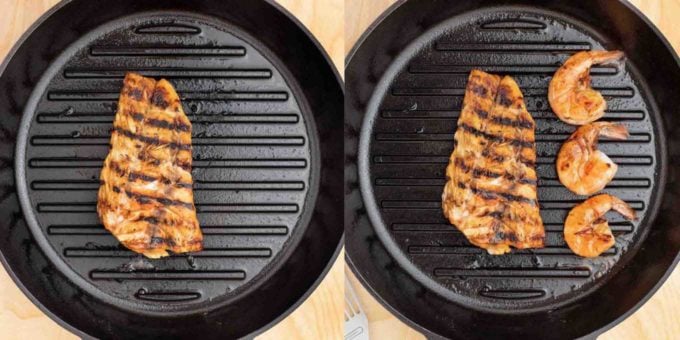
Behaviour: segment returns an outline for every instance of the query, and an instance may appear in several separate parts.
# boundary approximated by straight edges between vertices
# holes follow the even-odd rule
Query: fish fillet
[[[103,224],[125,247],[151,258],[157,258],[169,255],[168,251],[175,253],[202,251],[202,235],[197,218],[193,198],[191,169],[192,163],[191,136],[191,124],[183,111],[179,97],[171,84],[165,80],[157,81],[129,72],[125,77],[114,121],[109,153],[104,162],[100,177],[101,183],[98,195],[97,211]]]
[[[537,199],[537,177],[535,169],[536,156],[535,143],[535,123],[526,109],[521,91],[515,81],[509,76],[501,77],[474,69],[469,76],[462,109],[454,139],[454,149],[446,170],[447,181],[442,196],[443,211],[448,220],[460,230],[472,244],[485,249],[491,254],[503,254],[509,252],[511,246],[517,248],[540,248],[544,246],[545,233]]]

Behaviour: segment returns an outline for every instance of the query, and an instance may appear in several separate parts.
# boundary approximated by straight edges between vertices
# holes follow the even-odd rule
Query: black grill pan
[[[343,94],[340,80],[324,51],[299,23],[276,4],[264,1],[62,1],[32,26],[10,53],[1,69],[0,219],[2,262],[30,299],[61,324],[83,337],[112,338],[237,338],[255,334],[284,317],[307,296],[324,275],[337,254],[342,239],[340,184],[342,169],[340,120]],[[195,202],[205,238],[203,252],[150,261],[125,249],[101,226],[95,210],[100,170],[106,153],[122,80],[127,70],[172,81],[193,124],[193,170]]]
[[[371,26],[348,56],[345,131],[345,157],[348,163],[345,173],[347,258],[355,273],[374,295],[399,317],[432,337],[459,338],[572,338],[598,334],[629,315],[653,293],[677,264],[680,245],[678,199],[680,180],[679,100],[680,66],[677,57],[665,39],[641,14],[623,1],[422,1],[399,1]],[[536,120],[540,210],[546,229],[546,248],[533,250],[516,250],[506,256],[492,256],[468,243],[464,236],[446,221],[441,211],[441,193],[468,74],[472,68],[514,77],[523,91],[527,107]],[[608,216],[616,237],[616,246],[595,259],[583,259],[571,253],[562,236],[563,222],[572,206],[586,198],[570,192],[557,181],[554,163],[557,150],[575,128],[558,120],[547,103],[547,86],[556,69],[576,50],[622,49],[627,57],[625,64],[593,67],[593,86],[602,92],[610,105],[603,120],[623,122],[632,136],[624,142],[601,141],[600,148],[621,166],[613,182],[604,191],[628,201],[641,217],[631,223],[614,214]]]

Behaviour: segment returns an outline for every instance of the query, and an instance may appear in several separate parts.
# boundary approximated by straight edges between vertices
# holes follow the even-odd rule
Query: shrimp
[[[571,250],[578,255],[584,257],[595,257],[613,246],[615,242],[614,237],[604,216],[609,210],[615,210],[631,221],[636,219],[636,213],[629,205],[617,197],[606,194],[602,194],[590,198],[573,208],[568,215],[565,222],[564,231],[564,236],[567,243]]]
[[[606,108],[606,102],[601,94],[591,88],[590,69],[592,65],[610,63],[622,59],[624,55],[621,51],[583,51],[575,54],[566,61],[556,72],[549,85],[548,99],[552,109],[561,120],[567,123],[575,125],[581,125],[595,121],[603,116]]]
[[[561,183],[574,193],[581,195],[590,195],[601,190],[613,179],[618,167],[607,155],[597,149],[597,139],[599,135],[621,140],[628,138],[628,132],[625,126],[617,123],[603,122],[596,122],[579,127],[562,146],[558,154],[556,163],[558,176]]]

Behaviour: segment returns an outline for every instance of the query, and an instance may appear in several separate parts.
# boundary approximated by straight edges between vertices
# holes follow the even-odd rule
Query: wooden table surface
[[[256,338],[261,340],[298,339],[342,339],[344,272],[343,274],[344,253],[339,256],[331,270],[320,285],[306,301],[284,320]],[[0,265],[0,339],[6,340],[77,339],[74,335],[51,320],[28,300],[13,282],[4,269]],[[296,16],[317,38],[332,58],[341,75],[344,74],[343,0],[316,0],[312,3],[306,0],[276,0]],[[27,28],[41,15],[59,1],[55,0],[0,0],[0,7],[4,14],[0,15],[0,59],[4,59],[5,55]]]
[[[665,283],[647,303],[624,321],[599,337],[602,340],[680,339],[680,269],[676,268],[672,274]],[[365,290],[351,273],[347,270],[351,283],[356,289],[370,322],[369,332],[372,339],[398,339],[402,340],[419,339],[425,339],[422,335],[400,321],[383,307]],[[345,0],[345,45],[346,53],[350,50],[363,32],[387,7],[397,0]],[[635,0],[630,1],[639,9],[659,28],[674,47],[676,52],[680,53],[680,25],[676,22],[680,16],[680,0]]]

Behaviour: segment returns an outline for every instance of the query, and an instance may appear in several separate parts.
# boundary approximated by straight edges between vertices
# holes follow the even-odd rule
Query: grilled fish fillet
[[[168,250],[177,253],[201,251],[203,238],[198,222],[193,198],[191,169],[192,163],[191,136],[191,124],[183,111],[178,94],[167,80],[157,81],[129,72],[124,79],[110,142],[111,149],[105,160],[100,178],[101,184],[98,194],[97,211],[104,226],[126,247],[149,258],[168,256]]]
[[[462,110],[454,138],[455,146],[446,170],[447,181],[442,197],[444,214],[467,238],[471,243],[485,249],[491,254],[503,254],[510,251],[510,246],[517,248],[539,248],[544,246],[545,233],[537,199],[537,177],[535,169],[536,154],[535,147],[535,123],[525,107],[522,94],[516,82],[509,76],[501,77],[473,69],[468,80]]]

